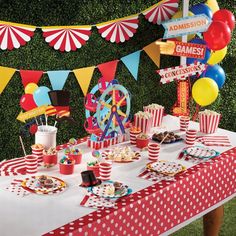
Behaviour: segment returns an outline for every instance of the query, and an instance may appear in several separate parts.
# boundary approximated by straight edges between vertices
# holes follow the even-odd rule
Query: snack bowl
[[[136,138],[136,146],[139,148],[144,148],[148,146],[149,142],[149,137],[145,134],[139,134]]]
[[[44,164],[49,165],[56,165],[57,163],[57,154],[53,154],[49,155],[48,154],[44,154],[43,156],[43,160]]]
[[[100,166],[99,168],[99,164],[98,164],[91,166],[87,165],[87,170],[92,170],[93,171],[95,176],[98,177],[100,176],[99,172]]]
[[[80,164],[82,160],[82,153],[77,153],[79,154],[68,154],[68,158],[69,157],[75,161],[75,164]]]
[[[74,166],[75,164],[73,163],[69,164],[65,164],[60,162],[59,165],[59,169],[61,174],[68,175],[73,174],[74,170]]]

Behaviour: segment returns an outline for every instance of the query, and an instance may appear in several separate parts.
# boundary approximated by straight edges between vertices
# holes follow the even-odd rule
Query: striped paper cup
[[[154,161],[156,161],[158,159],[160,151],[160,145],[157,143],[149,143],[148,146],[148,150],[149,160]]]
[[[38,163],[38,157],[35,155],[28,155],[26,156],[25,157],[25,163],[26,169],[26,173],[33,174],[33,173],[37,173]]]
[[[190,117],[188,116],[180,116],[180,131],[186,131],[188,128],[190,120]]]

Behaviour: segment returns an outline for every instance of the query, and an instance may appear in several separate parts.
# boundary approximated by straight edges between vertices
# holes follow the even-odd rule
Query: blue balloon
[[[37,106],[48,105],[52,104],[51,103],[51,101],[49,97],[48,93],[50,90],[49,88],[44,86],[40,86],[33,94],[34,100]]]
[[[225,73],[221,66],[220,66],[217,64],[216,64],[212,66],[208,65],[208,66],[205,72],[202,73],[200,77],[208,77],[214,80],[217,84],[220,90],[220,87],[221,89],[225,82],[226,77],[225,74]]]
[[[213,16],[213,13],[211,9],[206,5],[202,3],[197,4],[193,5],[190,9],[190,11],[196,15],[200,14],[204,14],[210,18],[211,20]]]
[[[204,64],[206,64],[208,60],[209,59],[211,54],[211,50],[208,48],[206,48],[205,57],[203,59],[191,58],[187,58],[187,64],[191,64],[195,62],[196,61],[198,61]],[[196,38],[192,40],[188,43],[192,43],[206,45],[206,42],[203,40],[199,38]]]

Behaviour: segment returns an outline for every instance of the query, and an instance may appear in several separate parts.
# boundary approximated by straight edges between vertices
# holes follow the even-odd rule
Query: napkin
[[[228,136],[200,136],[202,137],[198,137],[197,140],[198,141],[207,146],[231,146],[230,140],[229,140]]]
[[[164,180],[165,181],[175,181],[175,177],[173,176],[169,176],[154,172],[150,171],[146,169],[145,170],[141,172],[138,176],[138,177],[154,182],[159,182]]]

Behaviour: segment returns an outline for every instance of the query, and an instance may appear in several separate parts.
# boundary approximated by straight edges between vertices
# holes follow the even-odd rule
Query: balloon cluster
[[[50,90],[50,89],[44,86],[40,86],[40,88],[37,84],[33,83],[28,83],[25,87],[25,94],[21,96],[20,103],[21,108],[27,111],[31,110],[35,108],[43,105],[47,105],[51,104],[51,102],[48,93]]]
[[[206,45],[206,49],[205,58],[201,59],[187,58],[187,64],[191,64],[197,61],[208,65],[206,70],[201,74],[199,79],[193,84],[192,91],[192,96],[196,103],[201,106],[205,106],[209,105],[215,101],[218,96],[219,91],[225,83],[225,73],[221,66],[218,65],[224,58],[227,52],[227,46],[231,40],[231,34],[235,26],[235,18],[232,12],[228,10],[224,9],[219,10],[217,2],[208,1],[206,4],[201,3],[191,6],[189,14],[191,16],[193,15],[204,14],[212,20],[212,21],[207,31],[203,33],[201,38],[193,37],[193,35],[188,36],[189,42],[199,44]],[[182,14],[176,12],[177,16],[174,15],[173,18],[178,18],[182,16]]]

